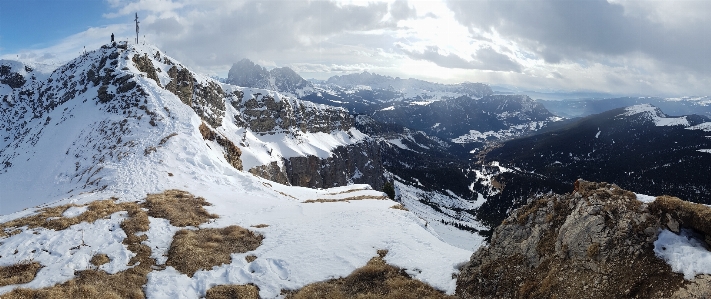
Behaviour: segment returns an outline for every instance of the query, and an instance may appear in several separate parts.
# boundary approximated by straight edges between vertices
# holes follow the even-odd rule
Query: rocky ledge
[[[639,202],[634,193],[622,189],[615,185],[577,180],[573,193],[562,195],[549,194],[530,200],[528,204],[512,213],[495,231],[490,245],[475,252],[468,263],[462,268],[457,283],[457,294],[462,298],[709,298],[711,294],[711,275],[697,275],[690,280],[685,280],[683,275],[672,271],[671,266],[655,255],[654,243],[663,229],[679,233],[682,229],[692,231],[707,243],[711,243],[711,208],[666,196],[658,197],[650,203]]]

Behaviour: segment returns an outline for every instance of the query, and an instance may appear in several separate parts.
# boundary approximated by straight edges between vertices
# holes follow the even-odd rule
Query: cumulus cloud
[[[596,0],[574,1],[546,0],[529,1],[507,0],[444,0],[438,1],[376,0],[273,1],[245,0],[107,0],[111,10],[103,16],[120,24],[93,28],[68,37],[52,47],[4,55],[10,59],[22,57],[38,60],[67,60],[75,57],[85,45],[89,50],[106,43],[111,32],[120,40],[133,40],[133,14],[137,12],[141,21],[141,40],[155,45],[194,70],[211,75],[225,76],[234,62],[246,57],[268,67],[290,66],[306,77],[324,78],[345,72],[361,72],[365,70],[394,76],[411,77],[449,83],[475,81],[499,85],[517,86],[523,89],[586,90],[622,94],[667,95],[711,94],[711,54],[711,31],[706,30],[711,24],[711,1],[680,1]]]
[[[252,59],[270,59],[265,55],[272,54],[271,59],[277,58],[277,53],[283,56],[301,56],[308,59],[321,54],[324,48],[333,48],[337,46],[327,40],[342,34],[392,28],[393,24],[384,18],[390,10],[387,3],[370,3],[366,5],[349,5],[326,1],[241,1],[225,6],[216,5],[217,1],[200,2],[187,1],[176,5],[164,5],[168,9],[149,14],[142,23],[142,29],[151,41],[168,50],[170,55],[183,59],[185,63],[207,69],[228,65],[242,58],[248,57]],[[124,7],[133,6],[148,0],[129,3]],[[123,7],[118,12],[125,11]],[[290,62],[304,62],[294,60]]]
[[[416,17],[417,15],[416,9],[408,5],[408,2],[405,0],[397,0],[390,5],[390,13],[395,20],[402,20]]]
[[[449,68],[472,69],[480,70],[501,71],[508,71],[521,72],[521,66],[506,55],[500,53],[489,47],[486,47],[479,50],[472,56],[472,60],[466,60],[453,53],[441,54],[442,51],[437,46],[429,46],[423,52],[403,50],[410,58],[424,60],[432,62],[442,67]]]
[[[701,72],[709,72],[705,65],[711,62],[711,56],[707,55],[711,48],[708,28],[711,24],[711,18],[692,18],[686,21],[677,11],[690,11],[683,8],[689,5],[694,6],[703,1],[674,1],[668,13],[653,8],[672,3],[668,1],[653,1],[649,2],[629,1],[610,2],[603,0],[573,1],[544,0],[536,1],[502,1],[496,0],[468,1],[451,0],[447,3],[455,14],[457,20],[473,30],[495,32],[504,38],[516,41],[528,50],[536,53],[548,63],[558,63],[564,60],[592,59],[599,60],[601,55],[618,57],[634,55],[646,55],[671,69],[679,67]],[[711,11],[711,5],[705,4],[701,10],[707,12]]]

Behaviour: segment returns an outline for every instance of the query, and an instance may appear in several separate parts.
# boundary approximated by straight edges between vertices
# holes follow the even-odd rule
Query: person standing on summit
[[[114,35],[112,32],[111,37],[111,43],[114,43]]]

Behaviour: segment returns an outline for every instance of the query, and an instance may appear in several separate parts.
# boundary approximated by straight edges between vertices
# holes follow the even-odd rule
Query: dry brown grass
[[[181,230],[176,233],[171,244],[168,254],[168,259],[165,265],[172,266],[177,270],[191,277],[197,270],[210,269],[214,266],[231,263],[230,253],[243,253],[254,250],[261,245],[263,237],[239,226],[230,226],[225,228],[207,228],[195,230]]]
[[[394,209],[406,211],[409,211],[405,206],[401,204],[396,204],[398,205],[395,205],[389,208]]]
[[[256,224],[258,225],[253,225],[250,227],[258,228],[262,228],[269,227],[269,225],[265,224]]]
[[[344,194],[349,193],[360,191],[370,190],[366,188],[361,188],[359,189],[352,189],[339,192],[335,193],[329,193],[332,195]]]
[[[34,279],[36,274],[42,266],[36,262],[25,261],[10,266],[0,267],[0,286],[4,286],[8,285],[28,283]]]
[[[320,203],[341,202],[348,202],[358,200],[364,200],[368,199],[377,200],[386,200],[390,199],[386,196],[361,195],[357,196],[339,199],[323,199],[307,200],[302,203]]]
[[[206,293],[206,299],[259,299],[259,289],[253,285],[249,284],[247,285],[221,285],[210,288]]]
[[[123,242],[129,250],[137,254],[129,262],[131,268],[113,275],[97,269],[77,271],[74,279],[58,285],[37,290],[27,289],[16,289],[2,296],[4,298],[146,298],[142,288],[147,282],[147,274],[153,270],[156,261],[150,257],[151,249],[142,243],[148,237],[135,234],[149,230],[148,212],[144,211],[141,205],[132,202],[116,203],[114,199],[90,203],[86,212],[76,217],[64,218],[60,215],[72,205],[43,209],[37,214],[2,224],[2,228],[15,228],[23,226],[63,229],[81,221],[94,221],[118,211],[128,211],[128,216],[120,225],[127,236]],[[177,233],[169,253],[168,264],[180,269],[190,268],[198,269],[220,264],[230,261],[230,253],[254,250],[261,244],[262,237],[240,227],[233,226],[222,229],[204,229],[196,231],[183,230]],[[175,220],[182,223],[188,222],[198,224],[210,218],[204,218],[210,214],[194,211],[202,209],[204,199],[196,198],[188,193],[176,190],[170,190],[154,196],[151,204],[145,204],[151,213],[161,213],[171,221]],[[28,263],[23,270],[16,265],[0,269],[0,283],[15,284],[31,281],[41,265],[37,263]],[[255,286],[220,286],[208,291],[208,298],[256,298],[258,291]],[[177,210],[165,206],[172,204],[190,206],[188,217],[174,217]],[[108,256],[101,254],[93,256],[90,262],[97,267],[109,261]],[[191,275],[197,270],[192,270]]]
[[[197,226],[212,219],[218,218],[218,216],[207,212],[203,207],[212,205],[201,197],[197,197],[187,192],[179,190],[168,190],[161,193],[148,195],[145,201],[144,206],[149,209],[148,215],[152,217],[168,219],[172,225],[181,227],[188,226]]]
[[[102,265],[110,262],[110,261],[109,257],[105,254],[96,254],[91,258],[90,263],[95,266],[98,267]]]
[[[79,206],[72,204],[46,208],[39,210],[37,214],[17,219],[0,224],[0,237],[4,237],[8,235],[12,235],[20,232],[19,228],[25,226],[30,229],[41,227],[54,230],[63,230],[73,225],[83,222],[92,223],[97,220],[108,216],[119,211],[125,210],[125,203],[116,204],[115,197],[111,199],[103,200],[91,202],[88,206],[87,210],[83,213],[74,217],[63,217],[62,214],[69,208]]]
[[[430,286],[420,281],[412,279],[403,270],[386,264],[383,258],[388,252],[384,250],[378,251],[379,256],[372,259],[363,267],[357,269],[347,277],[310,284],[297,291],[286,292],[286,299],[321,298],[329,298],[333,299],[350,298],[368,299],[373,298],[397,299],[420,298],[455,298],[441,293]]]
[[[249,263],[250,263],[257,259],[257,256],[255,255],[247,255],[245,258],[245,260]]]
[[[673,218],[678,220],[682,226],[692,228],[709,236],[711,236],[711,207],[699,204],[688,202],[675,197],[667,196],[661,196],[656,198],[653,202],[648,205],[651,212],[656,214],[663,213],[669,214]],[[665,217],[661,217],[661,219],[665,219]]]
[[[144,298],[143,287],[147,281],[146,275],[151,271],[155,261],[150,256],[151,252],[148,246],[140,243],[146,239],[146,235],[139,236],[135,234],[147,230],[149,222],[147,214],[142,210],[138,204],[130,202],[115,205],[128,212],[128,218],[121,223],[121,227],[127,235],[123,242],[129,249],[137,255],[128,263],[135,266],[124,271],[112,275],[100,270],[88,270],[76,272],[76,278],[59,285],[37,290],[27,289],[16,289],[9,293],[3,295],[2,299],[49,298]],[[105,205],[110,207],[114,201],[103,201]]]

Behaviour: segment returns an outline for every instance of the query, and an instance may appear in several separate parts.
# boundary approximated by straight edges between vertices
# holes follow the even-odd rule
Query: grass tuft
[[[247,285],[221,285],[210,288],[206,293],[206,299],[259,299],[259,289],[254,285],[249,284]]]
[[[4,286],[8,285],[28,283],[34,279],[36,274],[42,266],[36,262],[24,261],[13,265],[2,267],[0,267],[0,286]]]
[[[149,210],[148,215],[152,217],[168,219],[172,225],[181,227],[188,226],[197,226],[219,216],[209,213],[202,207],[212,205],[201,197],[197,197],[187,192],[179,190],[168,190],[161,193],[155,194],[149,194],[144,204]]]
[[[320,203],[341,202],[348,202],[356,200],[363,200],[367,199],[380,200],[386,200],[390,199],[386,196],[359,195],[361,196],[358,196],[350,197],[339,199],[323,199],[307,200],[302,203]]]
[[[649,204],[649,208],[652,213],[660,214],[665,213],[678,220],[682,226],[691,228],[704,234],[707,236],[711,236],[711,207],[701,204],[694,203],[682,200],[678,198],[669,196],[661,196],[656,198],[653,202]]]
[[[401,269],[386,264],[383,258],[387,255],[387,250],[378,250],[378,256],[373,258],[363,267],[357,269],[347,277],[310,284],[297,291],[290,291],[285,294],[287,299],[324,298],[340,299],[344,298],[383,298],[388,299],[443,298],[455,298],[441,293],[425,283],[411,278]]]
[[[231,226],[223,228],[206,228],[195,230],[181,230],[176,233],[171,244],[168,254],[167,266],[172,266],[177,270],[182,273],[192,277],[196,271],[210,269],[214,266],[231,263],[231,253],[243,253],[254,250],[261,245],[263,237],[239,226]]]
[[[401,204],[396,204],[398,205],[394,205],[389,208],[394,209],[406,211],[409,211],[405,206]]]
[[[105,254],[96,254],[91,258],[90,263],[97,267],[110,262],[110,261],[109,257]]]

